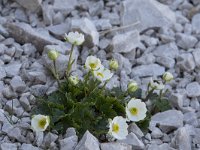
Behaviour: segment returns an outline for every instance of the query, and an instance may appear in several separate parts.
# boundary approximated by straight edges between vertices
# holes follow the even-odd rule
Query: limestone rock
[[[42,0],[16,0],[19,4],[28,10],[32,11],[33,12],[37,11],[41,6]]]
[[[102,143],[101,146],[101,150],[132,150],[132,146],[122,143],[112,142],[114,143]]]
[[[193,83],[189,83],[186,87],[186,91],[188,96],[191,97],[196,97],[200,96],[200,86],[198,82],[191,82]]]

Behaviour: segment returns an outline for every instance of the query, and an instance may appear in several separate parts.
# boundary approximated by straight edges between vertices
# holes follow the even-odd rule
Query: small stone
[[[154,128],[151,134],[152,138],[157,139],[162,137],[163,135],[162,131],[158,128]]]
[[[42,84],[46,83],[47,79],[47,77],[44,72],[40,71],[31,71],[29,72],[28,73],[28,77],[31,82],[37,84]]]
[[[173,93],[169,99],[169,100],[173,106],[174,107],[180,109],[183,107],[183,101],[185,97],[183,94],[177,93]]]
[[[111,143],[102,143],[101,146],[101,150],[132,150],[132,146],[130,145],[124,144],[126,143],[120,143],[115,142]]]
[[[84,42],[88,47],[92,47],[99,44],[99,33],[98,33],[96,28],[92,21],[87,18],[82,18],[84,19],[73,19],[71,23],[71,29],[74,30],[78,30],[80,32],[84,33],[85,37],[85,42]]]
[[[63,38],[66,32],[67,33],[68,33],[70,29],[70,23],[66,22],[67,23],[63,23],[52,26],[47,27],[47,28],[51,34],[52,33],[56,38],[60,39],[64,39]]]
[[[0,80],[4,78],[5,76],[6,78],[6,73],[4,68],[0,66]]]
[[[200,86],[198,82],[191,82],[193,83],[189,83],[186,87],[186,91],[188,96],[191,97],[196,97],[200,96]]]
[[[43,142],[45,146],[49,146],[50,144],[54,142],[58,139],[58,135],[54,134],[49,132],[49,133],[46,134],[44,138]]]
[[[99,15],[104,8],[104,2],[102,1],[97,1],[99,2],[94,2],[89,8],[89,12],[91,16],[95,16]]]
[[[3,96],[8,99],[11,99],[17,97],[16,93],[9,87],[5,87],[2,91]]]
[[[2,143],[0,146],[1,150],[17,150],[17,144],[11,143]]]
[[[34,145],[28,144],[23,143],[20,149],[21,150],[39,150],[39,148],[37,147],[32,146]]]
[[[195,112],[188,112],[184,114],[184,123],[187,124],[191,125],[195,127],[197,127],[199,123],[198,122],[197,116]]]
[[[19,141],[20,142],[26,142],[26,140],[24,136],[22,135],[21,131],[18,127],[14,127],[16,128],[13,128],[7,132],[7,135],[11,138]]]
[[[194,36],[189,35],[181,33],[178,33],[176,36],[177,44],[178,46],[186,50],[190,49],[188,48],[193,48],[198,41]]]
[[[195,62],[195,63],[198,68],[200,68],[200,57],[197,56],[200,56],[200,49],[196,49],[192,52]]]
[[[32,11],[33,12],[37,11],[41,6],[42,0],[16,0],[19,4],[28,10]]]
[[[17,48],[14,47],[12,47],[8,49],[5,51],[5,55],[6,54],[11,57],[13,57],[15,53],[15,49]]]
[[[54,13],[53,6],[51,5],[45,4],[42,6],[43,18],[45,25],[47,25],[47,26],[52,24],[53,23],[53,19]]]
[[[24,10],[25,9],[19,9],[21,8],[17,9],[16,8],[15,14],[15,18],[20,21],[28,23],[28,18]]]
[[[181,69],[185,71],[189,72],[195,69],[195,62],[192,54],[190,53],[184,53],[180,55],[179,56],[177,59],[177,64],[180,68]]]
[[[129,133],[130,132],[133,132],[138,138],[142,138],[144,135],[140,128],[134,123],[131,123],[128,128]]]
[[[174,68],[175,64],[175,60],[169,57],[157,57],[156,60],[157,63],[165,67],[171,69],[169,68]]]
[[[63,136],[66,138],[70,137],[71,136],[75,136],[76,135],[76,131],[75,128],[68,128],[65,135]]]
[[[60,148],[60,150],[74,150],[78,142],[78,138],[75,134],[74,136],[71,136],[61,140],[59,140]]]
[[[98,31],[107,30],[111,29],[112,27],[111,22],[110,24],[110,20],[106,19],[98,19],[93,21]]]
[[[61,24],[63,21],[64,23],[64,17],[62,13],[61,12],[57,12],[54,16],[53,19],[53,23],[54,25]]]
[[[99,143],[97,139],[88,131],[86,131],[82,138],[76,147],[75,150],[100,150],[99,145]]]
[[[147,53],[149,54],[145,54],[141,56],[141,57],[136,60],[138,62],[136,63],[140,65],[144,65],[153,64],[155,61],[155,56],[151,53]]]
[[[143,65],[135,67],[132,69],[131,77],[139,76],[140,77],[154,76],[158,76],[163,75],[164,71],[165,73],[165,68],[157,64],[152,64],[148,65]]]
[[[24,80],[23,82],[20,76],[15,76],[15,78],[14,76],[10,82],[10,84],[13,90],[16,92],[22,93],[26,88],[26,86],[24,82]]]
[[[110,45],[109,48],[111,51],[119,53],[119,52],[123,52],[125,53],[129,52],[140,45],[140,36],[138,31],[136,30],[122,34],[118,34],[114,36]]]
[[[194,15],[192,19],[192,26],[193,30],[197,31],[196,32],[196,33],[200,33],[200,14],[199,13],[195,15]]]
[[[35,141],[36,139],[35,143],[36,141],[36,144],[38,147],[42,145],[44,137],[44,133],[42,132],[36,132]]]
[[[0,55],[4,54],[5,50],[6,52],[8,48],[3,44],[0,44]]]
[[[39,85],[35,85],[31,86],[31,90],[33,95],[36,96],[43,96],[46,92],[48,89],[48,87],[44,85],[38,84]]]
[[[27,43],[22,46],[24,54],[28,56],[34,56],[37,50],[36,50],[35,46],[29,43]]]
[[[7,77],[13,77],[19,75],[20,70],[21,66],[21,64],[16,62],[14,63],[12,63],[5,66],[5,70],[7,75]]]
[[[141,140],[139,140],[135,134],[131,132],[131,133],[128,134],[126,138],[127,139],[122,140],[118,140],[118,142],[126,143],[127,144],[132,145],[132,148],[135,149],[144,149],[145,147],[145,146]]]
[[[150,125],[150,129],[154,130],[152,129],[157,126],[162,130],[162,132],[166,133],[173,130],[183,126],[183,116],[182,112],[175,110],[169,110],[167,111],[155,114],[151,119]]]

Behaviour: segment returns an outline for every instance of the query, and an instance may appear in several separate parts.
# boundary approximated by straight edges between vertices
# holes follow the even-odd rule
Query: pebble
[[[186,87],[186,91],[188,96],[191,97],[196,97],[200,96],[200,86],[198,82],[191,82],[193,83],[189,83]]]

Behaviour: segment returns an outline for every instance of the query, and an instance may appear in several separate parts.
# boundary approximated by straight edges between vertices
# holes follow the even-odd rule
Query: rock
[[[115,142],[111,143],[102,143],[101,146],[101,150],[132,150],[132,146],[130,145],[129,145],[122,143],[118,143]]]
[[[16,41],[22,44],[27,43],[31,43],[36,47],[39,52],[43,51],[44,46],[49,45],[57,44],[61,44],[62,42],[55,39],[46,33],[42,32],[38,30],[36,30],[29,25],[24,23],[7,23],[6,26],[7,27],[10,34]]]
[[[38,146],[38,147],[42,145],[44,137],[44,133],[42,132],[34,132],[36,133],[35,138],[36,145]]]
[[[54,142],[58,139],[58,135],[54,134],[50,132],[46,134],[44,138],[43,142],[45,146],[49,146],[50,144]]]
[[[15,15],[16,20],[20,20],[19,21],[28,23],[29,22],[28,19],[27,14],[26,14],[24,9],[19,9],[21,8],[17,9],[16,8]]]
[[[12,139],[14,139],[20,142],[26,142],[26,138],[22,135],[21,131],[22,130],[17,127],[16,127],[14,128],[13,128],[7,132],[7,135]]]
[[[133,132],[138,138],[142,138],[144,135],[140,128],[134,123],[131,123],[128,128],[129,133],[130,132]]]
[[[200,14],[199,13],[195,15],[194,15],[192,19],[192,27],[195,32],[196,30],[196,33],[200,33]]]
[[[5,67],[1,67],[0,65],[0,80],[4,78],[5,76],[6,78],[6,72],[4,68]]]
[[[128,134],[126,138],[127,139],[122,140],[118,140],[118,142],[126,143],[127,144],[132,145],[132,148],[135,149],[144,149],[145,147],[145,146],[141,140],[139,140],[135,134],[131,132],[131,133]]]
[[[54,16],[53,19],[53,23],[54,25],[61,24],[63,21],[64,23],[64,17],[62,13],[61,12],[57,12]]]
[[[157,63],[167,68],[174,68],[175,64],[175,60],[169,57],[157,57],[156,60]]]
[[[177,45],[182,48],[186,50],[190,49],[188,48],[193,48],[198,41],[194,36],[189,35],[181,33],[177,33],[179,34],[176,34]]]
[[[191,141],[190,136],[186,128],[184,127],[180,128],[179,128],[175,135],[176,136],[172,139],[172,143],[175,145],[172,147],[182,150],[191,150]]]
[[[72,135],[74,136],[71,136],[61,140],[59,140],[60,148],[60,150],[74,150],[78,142],[78,137],[76,135]]]
[[[197,116],[195,112],[188,112],[184,114],[184,123],[187,124],[191,125],[195,127],[197,127],[199,123],[198,122]]]
[[[77,4],[77,0],[58,0],[54,1],[53,7],[56,12],[60,12],[65,16],[67,16],[73,9],[74,11],[74,9]]]
[[[165,143],[160,145],[154,144],[152,144],[148,146],[148,150],[176,150],[174,149],[173,148],[168,145],[170,144]]]
[[[157,139],[163,137],[163,135],[162,131],[158,128],[154,128],[151,134],[151,137],[155,139]]]
[[[0,145],[1,150],[17,150],[17,144],[11,143],[5,143],[5,142]]]
[[[198,57],[200,54],[200,49],[195,49],[192,53],[195,61],[196,67],[200,68],[200,57]]]
[[[155,57],[152,53],[148,53],[143,55],[135,61],[137,61],[137,64],[141,65],[145,65],[152,64],[155,62]]]
[[[159,27],[166,26],[170,24],[172,24],[176,22],[176,17],[175,15],[167,6],[160,3],[154,0],[127,0],[123,2],[122,9],[122,25],[128,25],[133,24],[137,22],[139,22],[139,25],[138,23],[137,28],[141,31],[148,28],[155,27]]]
[[[22,46],[24,54],[28,56],[34,56],[37,51],[34,45],[30,44],[31,43],[27,43]]]
[[[166,133],[170,131],[178,128],[183,126],[183,116],[182,112],[175,110],[169,110],[167,111],[155,114],[151,119],[150,124],[150,129],[154,130],[152,129],[157,126],[162,130],[162,132]]]
[[[114,52],[120,53],[121,52],[125,53],[129,52],[140,45],[140,39],[139,32],[136,30],[122,34],[118,34],[114,36],[109,47],[110,50]]]
[[[200,86],[198,82],[191,82],[193,83],[189,83],[186,87],[186,91],[188,96],[191,97],[196,97],[200,96]]]
[[[102,1],[97,1],[99,2],[94,2],[91,6],[90,4],[89,11],[89,12],[91,16],[95,16],[99,15],[104,8],[104,2]]]
[[[45,72],[38,70],[40,71],[29,71],[28,73],[28,77],[31,82],[37,84],[42,84],[46,83],[47,79],[47,75],[46,77]]]
[[[158,76],[163,75],[164,71],[165,73],[165,68],[157,64],[151,64],[147,65],[143,65],[135,67],[132,69],[131,77],[139,76],[140,77],[154,76]]]
[[[13,77],[19,75],[20,69],[22,65],[20,63],[16,62],[15,63],[11,63],[5,66],[5,69],[7,77]]]
[[[0,44],[0,55],[4,54],[4,52],[8,49],[4,44]]]
[[[173,42],[171,43],[170,43],[158,46],[153,52],[154,55],[158,57],[166,57],[175,58],[179,55],[179,51],[175,43]]]
[[[42,1],[43,0],[14,0],[16,1],[22,6],[28,10],[29,10],[33,12],[38,11],[36,10],[40,9]]]
[[[185,97],[183,94],[178,93],[174,93],[170,96],[169,100],[173,107],[180,109],[183,107],[183,101]]]
[[[97,139],[88,131],[86,131],[82,138],[76,147],[75,150],[100,150],[99,145],[99,143]]]
[[[46,92],[48,89],[48,87],[44,85],[38,84],[39,85],[35,85],[31,86],[31,91],[34,96],[43,96]]]
[[[189,72],[195,69],[195,64],[193,56],[191,53],[184,53],[180,55],[179,55],[177,59],[177,64],[180,68],[181,69],[185,71]]]
[[[39,150],[39,148],[32,146],[34,145],[28,144],[23,143],[20,149],[21,150]]]
[[[3,96],[8,99],[11,99],[17,97],[17,94],[13,91],[12,90],[10,87],[5,87],[2,91]]]
[[[74,30],[78,30],[78,31],[83,33],[85,36],[85,42],[84,42],[88,47],[92,47],[99,44],[99,33],[98,33],[96,28],[92,21],[87,18],[82,18],[84,19],[73,19],[71,23],[71,29]]]
[[[45,4],[42,6],[43,18],[45,25],[47,25],[47,26],[52,24],[53,23],[53,19],[54,13],[53,6],[51,5]]]
[[[110,22],[110,20],[106,19],[98,19],[93,21],[95,25],[97,30],[100,31],[104,30],[108,30],[112,28],[112,26]]]
[[[26,86],[24,82],[24,80],[23,82],[20,76],[15,76],[15,78],[14,76],[10,82],[10,84],[13,90],[16,92],[22,93],[26,88]]]

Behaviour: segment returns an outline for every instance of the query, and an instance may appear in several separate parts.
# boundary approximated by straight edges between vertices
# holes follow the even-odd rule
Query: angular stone
[[[188,96],[191,97],[196,97],[200,96],[200,86],[198,82],[191,82],[193,83],[189,83],[186,87],[186,91]]]
[[[144,65],[138,66],[133,68],[132,71],[131,76],[133,77],[137,76],[141,77],[154,76],[158,76],[162,75],[165,71],[165,68],[157,64],[151,64],[149,65]]]
[[[197,127],[199,123],[198,122],[197,116],[195,112],[188,112],[184,114],[184,123],[187,124],[191,125],[195,127]]]
[[[196,32],[196,33],[200,33],[200,14],[199,13],[195,15],[194,15],[192,19],[192,26],[193,30],[197,31]]]
[[[109,48],[111,51],[119,53],[119,52],[123,52],[125,53],[129,52],[140,45],[140,36],[138,31],[136,30],[122,34],[118,34],[114,36],[110,45]]]
[[[45,4],[42,6],[43,18],[45,25],[47,25],[47,26],[52,24],[53,22],[54,11],[52,5]]]
[[[137,22],[139,22],[139,25],[138,23],[137,28],[141,31],[148,28],[155,27],[160,27],[175,23],[176,21],[176,17],[174,12],[170,10],[167,6],[160,3],[154,0],[127,0],[123,2],[122,11],[122,25],[128,25],[133,24]]]
[[[24,91],[26,88],[26,84],[25,86],[24,80],[23,82],[20,76],[15,76],[15,78],[14,76],[10,82],[10,84],[12,88],[15,92],[20,92],[20,93]]]
[[[173,58],[167,57],[157,57],[156,60],[157,63],[167,68],[173,68],[175,65],[175,60]]]
[[[71,29],[74,30],[78,30],[80,32],[84,33],[85,37],[85,41],[84,43],[89,47],[93,47],[94,45],[98,45],[99,43],[99,33],[98,33],[96,28],[92,21],[87,18],[82,18],[84,19],[73,19],[71,23]]]
[[[154,128],[151,134],[152,138],[157,139],[163,137],[163,134],[159,128]]]
[[[71,136],[61,140],[59,140],[60,148],[60,150],[74,150],[78,142],[78,138],[75,134],[74,136]]]
[[[174,107],[180,109],[183,107],[183,101],[185,98],[186,97],[182,94],[178,93],[174,93],[170,96],[169,100],[173,106]]]
[[[4,78],[5,76],[6,78],[6,73],[4,67],[1,67],[0,65],[0,80]]]
[[[112,26],[109,19],[98,19],[93,21],[98,31],[107,30],[111,29],[112,27]]]
[[[68,23],[63,23],[56,25],[47,27],[47,28],[51,34],[53,34],[56,38],[63,39],[63,38],[66,32],[67,33],[68,33],[70,29],[70,23],[66,22]]]
[[[13,63],[11,63],[5,66],[5,70],[7,75],[7,77],[13,77],[19,75],[20,69],[22,65],[23,64],[21,64],[17,62]]]
[[[41,84],[46,83],[47,79],[47,77],[43,71],[32,71],[28,72],[28,77],[31,82],[37,84]]]
[[[177,59],[177,64],[180,68],[181,69],[185,71],[189,72],[195,69],[195,62],[192,54],[190,53],[184,53],[180,55],[179,56]]]
[[[63,136],[66,138],[71,136],[75,136],[76,135],[76,131],[75,128],[69,128],[66,130],[66,134]]]
[[[17,150],[17,144],[11,143],[7,143],[5,142],[0,145],[1,150]]]
[[[42,0],[14,0],[16,1],[22,6],[28,10],[32,11],[33,12],[37,11],[41,6]]]
[[[133,132],[138,138],[142,138],[144,135],[140,128],[134,123],[131,123],[128,128],[129,133],[130,132]]]
[[[145,147],[145,146],[142,141],[138,139],[138,138],[135,134],[131,132],[131,133],[128,134],[126,138],[127,139],[122,140],[118,140],[118,142],[125,143],[133,146],[131,147],[134,149],[144,149]]]
[[[200,49],[195,49],[192,53],[195,61],[196,67],[200,68],[200,56],[199,58],[200,54]]]
[[[103,1],[97,1],[99,2],[94,2],[89,8],[89,13],[92,15],[90,16],[95,16],[99,15],[104,8],[104,4]]]
[[[114,143],[102,143],[101,146],[101,150],[132,150],[132,146],[130,145],[129,145],[122,143],[112,142]]]
[[[169,110],[167,111],[155,114],[151,119],[150,124],[150,129],[152,129],[157,126],[165,133],[183,126],[183,116],[182,112],[175,110]]]
[[[30,103],[27,97],[28,96],[23,96],[19,99],[21,106],[22,104],[22,106],[26,111],[30,111],[31,108]]]
[[[99,143],[97,139],[88,131],[86,131],[82,138],[76,147],[75,150],[100,150],[99,145]]]
[[[0,55],[4,54],[4,52],[8,49],[4,44],[0,44]]]
[[[49,132],[49,133],[46,134],[44,138],[43,142],[45,146],[49,146],[50,144],[54,142],[58,139],[58,135],[54,134]]]
[[[135,61],[137,61],[137,64],[141,65],[145,65],[152,64],[155,62],[155,57],[152,53],[148,53],[143,55]]]
[[[32,43],[36,47],[39,52],[43,51],[44,46],[49,45],[57,44],[61,44],[62,42],[55,39],[46,33],[44,34],[43,32],[36,30],[29,25],[24,23],[7,23],[6,26],[7,27],[10,34],[16,41],[22,44],[27,43]]]
[[[36,132],[35,140],[36,144],[38,147],[42,145],[44,137],[44,133],[42,132]]]
[[[179,33],[177,34],[176,35],[177,45],[182,48],[186,50],[190,49],[188,48],[193,48],[198,41],[195,37],[187,34]]]
[[[21,150],[39,150],[39,148],[37,147],[32,146],[34,145],[28,144],[23,143],[20,149]]]

